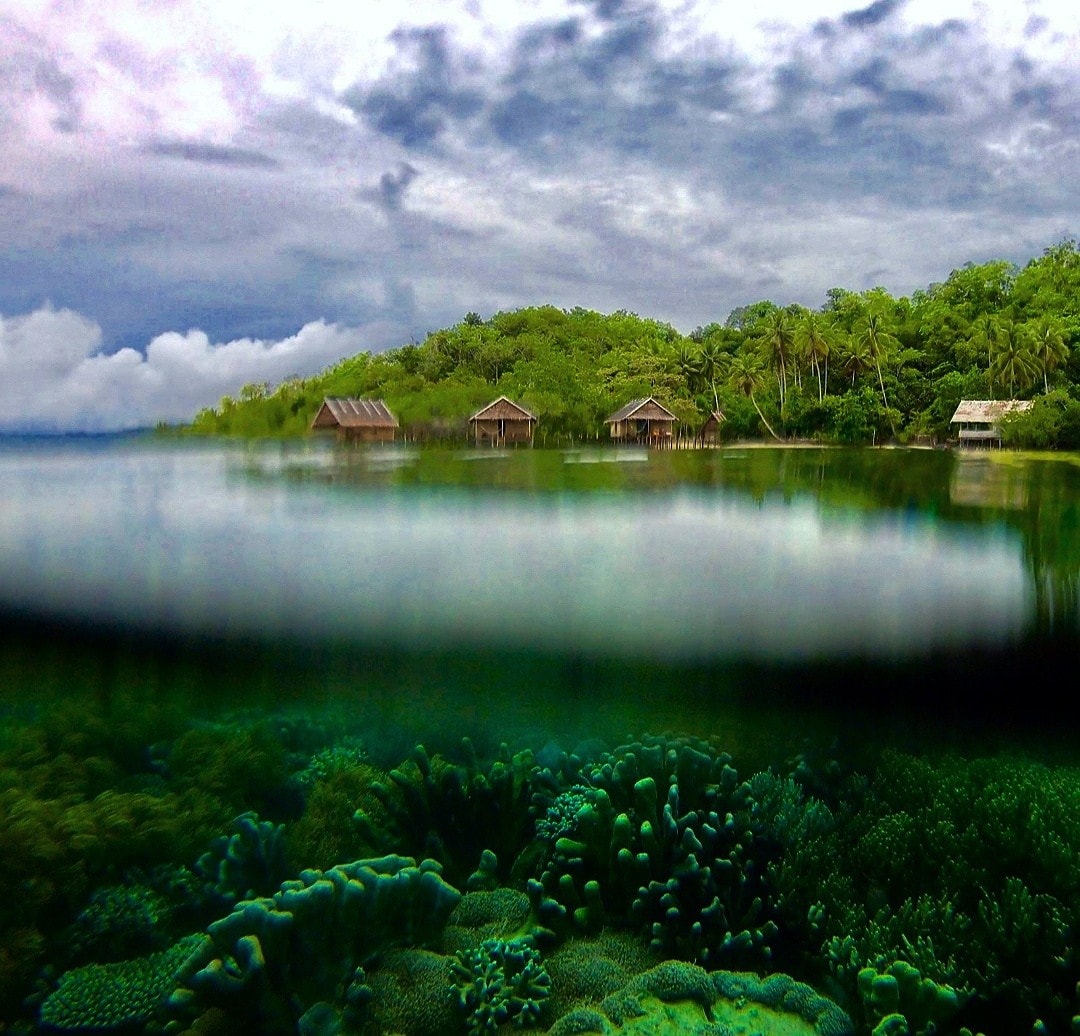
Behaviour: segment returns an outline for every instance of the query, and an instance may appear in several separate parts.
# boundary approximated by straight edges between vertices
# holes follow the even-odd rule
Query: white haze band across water
[[[939,649],[1004,644],[1020,636],[1031,613],[1031,585],[1018,539],[1000,531],[958,530],[923,519],[827,512],[813,501],[756,503],[731,491],[691,489],[653,494],[533,495],[409,487],[361,489],[251,476],[243,449],[115,446],[0,450],[0,607],[63,619],[108,621],[185,635],[325,638],[402,647],[520,648],[677,661],[863,656],[900,658]]]

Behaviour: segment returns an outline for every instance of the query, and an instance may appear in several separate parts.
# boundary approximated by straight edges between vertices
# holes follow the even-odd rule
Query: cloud
[[[434,144],[450,120],[468,117],[481,108],[482,99],[475,91],[456,84],[459,77],[447,29],[441,25],[423,28],[402,28],[391,35],[391,42],[396,45],[400,66],[371,89],[356,84],[343,93],[341,100],[382,134],[397,139],[406,147],[428,148]]]
[[[181,141],[159,141],[145,146],[146,153],[166,157],[170,157],[203,164],[244,168],[276,168],[280,164],[273,158],[261,152],[238,147],[216,145],[208,143]]]
[[[400,209],[403,197],[410,184],[419,175],[419,171],[413,166],[406,162],[401,162],[396,173],[388,172],[382,174],[375,196],[384,209],[396,211]]]
[[[44,306],[28,314],[0,319],[0,431],[110,431],[151,426],[160,421],[185,423],[201,408],[216,404],[224,394],[235,395],[243,384],[309,375],[365,347],[367,336],[364,329],[348,328],[320,321],[308,323],[294,335],[273,342],[247,338],[213,344],[203,331],[170,332],[154,337],[142,352],[131,347],[104,354],[100,327],[75,311]]]
[[[841,20],[844,25],[857,29],[865,29],[879,25],[886,20],[903,5],[904,0],[876,0],[868,6],[858,10],[847,12],[843,15]]]

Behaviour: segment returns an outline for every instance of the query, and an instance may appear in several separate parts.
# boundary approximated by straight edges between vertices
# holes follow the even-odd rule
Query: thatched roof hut
[[[495,446],[524,443],[532,444],[534,427],[538,418],[519,404],[505,396],[501,396],[471,416],[470,421],[477,445],[485,443]]]
[[[700,446],[714,445],[719,441],[721,424],[727,419],[722,410],[714,410],[703,424],[696,437],[696,441]]]
[[[673,433],[676,416],[652,396],[628,402],[606,420],[613,441],[663,447],[672,445]]]
[[[955,427],[960,445],[965,446],[992,446],[1001,444],[1000,421],[1008,414],[1025,412],[1033,406],[1033,402],[1024,400],[961,400],[950,421],[950,426]]]
[[[352,441],[379,442],[389,442],[394,440],[398,426],[397,419],[382,400],[358,399],[343,397],[326,397],[311,423],[312,430],[335,430],[340,438]]]

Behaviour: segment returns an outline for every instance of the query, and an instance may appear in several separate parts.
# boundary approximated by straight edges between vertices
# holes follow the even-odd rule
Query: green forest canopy
[[[711,323],[684,335],[670,325],[623,311],[607,315],[580,308],[532,307],[483,318],[471,312],[458,324],[383,353],[358,353],[309,378],[290,378],[275,387],[256,383],[198,413],[186,432],[250,437],[303,435],[326,395],[384,398],[409,439],[464,438],[469,415],[499,395],[507,395],[539,416],[537,440],[541,445],[562,445],[601,437],[606,417],[629,400],[653,395],[673,412],[691,436],[714,408],[724,412],[723,438],[731,440],[771,436],[843,443],[944,439],[959,399],[1032,398],[1036,406],[1006,422],[1005,441],[1024,446],[1080,448],[1080,251],[1074,240],[1063,240],[1020,268],[1004,260],[964,265],[942,282],[897,299],[880,287],[861,292],[830,288],[820,309],[762,301],[734,309],[723,324]]]

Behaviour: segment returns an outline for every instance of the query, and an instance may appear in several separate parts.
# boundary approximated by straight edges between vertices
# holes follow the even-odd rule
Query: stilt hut
[[[714,410],[703,424],[696,437],[696,443],[700,446],[714,446],[719,442],[721,425],[727,419],[721,410]]]
[[[335,430],[340,439],[358,442],[394,442],[399,422],[382,400],[358,399],[342,397],[326,397],[311,423],[312,430]]]
[[[950,426],[956,428],[960,447],[986,447],[1001,446],[1001,436],[1000,421],[1008,414],[1025,412],[1033,406],[1032,401],[1010,400],[961,400],[951,419]]]
[[[673,434],[676,418],[674,414],[652,397],[632,401],[618,410],[607,419],[612,440],[618,443],[630,443],[668,449],[673,443]]]
[[[471,416],[470,421],[477,445],[486,444],[497,446],[524,444],[532,445],[534,429],[537,419],[535,415],[505,396],[501,396]]]

